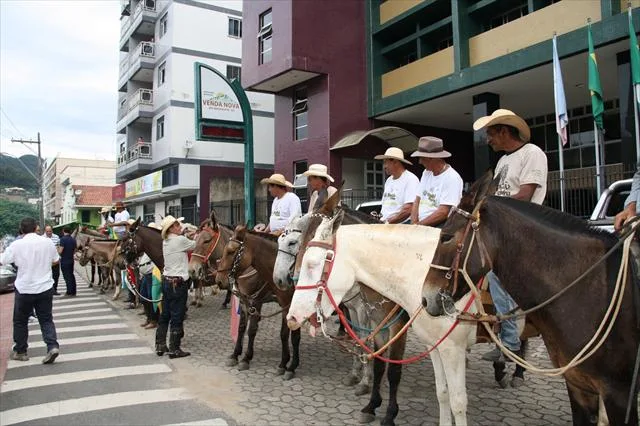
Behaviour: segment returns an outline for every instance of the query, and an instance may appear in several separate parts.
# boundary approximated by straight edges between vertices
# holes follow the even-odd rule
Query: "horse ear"
[[[341,199],[342,191],[345,182],[343,179],[337,190],[333,195],[328,198],[318,211],[322,215],[330,217],[334,215],[335,210],[339,204]]]
[[[215,231],[218,231],[218,224],[215,212],[216,211],[212,209],[210,214],[211,226]]]
[[[475,207],[478,202],[488,195],[493,195],[497,188],[501,175],[494,179],[494,173],[492,169],[489,169],[474,183],[470,189],[469,194],[471,198],[471,204]]]
[[[235,229],[235,238],[241,241],[244,241],[245,236],[247,228],[245,223],[245,225],[237,225]]]

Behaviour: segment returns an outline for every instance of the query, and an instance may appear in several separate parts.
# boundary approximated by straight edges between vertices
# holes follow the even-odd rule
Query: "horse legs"
[[[223,303],[221,307],[223,309],[227,309],[229,304],[231,300],[232,291],[230,287],[229,289],[228,287],[224,302]]]
[[[92,288],[93,286],[94,281],[96,272],[96,264],[94,260],[91,260],[91,278],[88,286],[90,287],[88,288]]]
[[[228,368],[234,366],[238,364],[238,357],[242,354],[243,344],[244,335],[247,328],[248,316],[244,307],[240,311],[240,317],[238,329],[238,334],[233,353],[229,358],[225,364]]]
[[[258,324],[260,320],[260,316],[262,304],[258,302],[258,303],[251,307],[255,309],[250,308],[250,312],[253,311],[253,314],[248,314],[248,345],[245,354],[239,364],[238,369],[240,371],[248,370],[250,367],[250,363],[253,357],[254,351],[254,344],[255,338],[257,334],[258,328]]]
[[[466,350],[453,344],[439,350],[441,357],[442,364],[445,374],[449,393],[449,397],[451,409],[456,425],[461,426],[467,424],[466,412],[468,403],[466,389]]]
[[[566,381],[566,384],[572,413],[573,425],[595,425],[598,421],[599,396],[594,393],[586,391]],[[612,423],[615,424],[623,424],[623,419],[618,423]]]
[[[389,385],[389,402],[385,416],[381,423],[382,426],[394,426],[395,422],[394,421],[399,411],[399,407],[397,401],[397,394],[402,374],[402,364],[389,363],[387,370],[387,377]],[[392,344],[390,351],[390,359],[396,360],[400,360],[403,358],[406,345],[406,332],[402,337]]]
[[[362,423],[369,423],[375,421],[375,411],[382,403],[382,397],[380,393],[380,387],[386,366],[386,363],[377,358],[375,358],[373,362],[373,385],[371,391],[370,399],[367,405],[361,410],[360,421]]]
[[[284,380],[289,380],[293,378],[295,374],[295,371],[299,365],[299,348],[301,337],[301,329],[293,331],[289,330],[286,324],[286,314],[283,317],[283,326],[287,327],[287,331],[291,333],[292,351],[293,351],[291,363],[288,365],[287,370],[284,375]]]
[[[346,386],[355,386],[359,381],[361,371],[364,371],[363,365],[358,356],[354,355],[352,358],[352,365],[350,373],[342,379],[342,384]]]
[[[626,381],[618,381],[614,383],[605,383],[607,390],[603,397],[603,402],[606,416],[612,425],[625,424],[625,425],[638,426],[638,412],[637,408],[638,392],[634,392],[630,414],[628,423],[624,423],[629,390],[631,386],[631,377]]]
[[[122,273],[123,272],[118,269],[113,268],[113,270],[115,274],[115,279],[111,275],[112,282],[115,288],[114,293],[112,300],[118,300],[119,297],[121,292],[122,280]]]

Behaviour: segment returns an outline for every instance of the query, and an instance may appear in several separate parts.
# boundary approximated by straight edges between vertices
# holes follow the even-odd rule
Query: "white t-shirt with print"
[[[273,200],[271,214],[269,224],[269,228],[271,232],[279,231],[285,228],[288,223],[295,217],[296,217],[302,213],[300,198],[292,192],[288,192],[281,198],[276,198]]]
[[[130,215],[128,211],[127,210],[123,210],[123,211],[115,214],[114,221],[115,223],[120,222],[125,222],[129,220],[130,219]],[[127,228],[124,226],[116,226],[112,229],[119,235],[125,232],[126,232]]]
[[[501,178],[497,189],[495,195],[510,197],[519,192],[520,186],[524,184],[536,184],[538,185],[532,197],[531,202],[538,204],[542,204],[546,195],[547,185],[547,175],[548,167],[546,155],[539,147],[531,143],[527,143],[519,149],[511,153],[503,155],[499,160],[495,169],[495,175],[497,176],[504,172]]]
[[[461,199],[463,187],[463,181],[459,174],[449,165],[442,173],[436,176],[430,171],[424,170],[419,183],[417,196],[420,197],[419,211],[418,212],[419,220],[423,220],[437,210],[440,205],[457,206]]]
[[[400,211],[403,205],[407,203],[412,203],[415,201],[419,180],[412,172],[406,170],[396,179],[389,175],[385,183],[380,214],[382,215],[381,221],[386,221],[389,217],[393,216]]]

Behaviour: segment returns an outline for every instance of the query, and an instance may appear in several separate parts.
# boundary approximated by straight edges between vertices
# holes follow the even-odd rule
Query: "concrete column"
[[[634,120],[634,94],[631,79],[630,52],[627,50],[617,54],[617,71],[619,107],[621,146],[621,158],[626,170],[634,168],[636,163],[635,123]]]
[[[474,173],[476,180],[490,167],[495,167],[499,157],[487,144],[485,129],[474,133]],[[500,108],[500,100],[498,94],[486,92],[473,96],[473,119],[474,121],[481,117],[488,115]]]

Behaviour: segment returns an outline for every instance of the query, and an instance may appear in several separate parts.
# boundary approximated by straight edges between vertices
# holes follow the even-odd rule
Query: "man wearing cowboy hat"
[[[411,172],[406,169],[405,165],[411,165],[411,163],[404,158],[404,154],[401,149],[394,147],[389,147],[384,154],[375,156],[374,159],[379,160],[384,160],[384,167],[385,171],[389,176],[385,183],[381,211],[381,220],[386,223],[401,223],[409,221],[413,204],[415,200],[419,182],[417,177]]]
[[[427,226],[441,226],[448,217],[451,207],[458,205],[462,195],[463,181],[459,174],[444,160],[452,155],[443,148],[443,141],[437,137],[428,136],[420,138],[418,148],[410,157],[419,157],[419,163],[425,168],[420,180],[416,197],[412,208],[411,223]]]
[[[474,132],[486,128],[487,142],[494,151],[504,151],[505,153],[499,160],[495,169],[495,175],[500,179],[495,195],[510,197],[539,204],[543,202],[546,194],[547,182],[547,159],[545,153],[535,144],[529,143],[530,137],[530,130],[525,121],[510,110],[498,109],[488,116],[480,118],[473,123]],[[516,307],[515,302],[502,287],[499,278],[491,271],[486,275],[489,282],[489,288],[497,313],[503,314]],[[517,351],[521,348],[518,329],[515,318],[501,322],[500,338],[503,344],[512,351]],[[484,354],[482,358],[488,361],[497,361],[506,359],[498,347]]]
[[[128,221],[130,218],[129,212],[127,211],[123,202],[118,200],[115,205],[116,214],[115,214],[113,222],[108,222],[106,227],[113,227],[116,234],[120,239],[125,236],[127,229]]]
[[[184,335],[183,325],[190,282],[188,271],[188,258],[187,251],[192,251],[195,247],[195,243],[192,239],[195,233],[187,233],[188,238],[183,235],[181,222],[183,218],[178,218],[168,215],[161,222],[161,235],[163,239],[163,253],[164,265],[162,285],[162,308],[156,331],[156,354],[161,357],[165,352],[169,353],[170,358],[188,357],[191,353],[181,350],[181,340]],[[170,324],[171,330],[168,349],[166,343],[166,337]]]
[[[294,186],[286,180],[282,174],[274,174],[269,177],[261,180],[261,184],[267,184],[270,195],[274,198],[272,206],[269,224],[264,232],[269,232],[279,234],[293,218],[301,214],[301,202],[297,195],[287,190]]]
[[[308,182],[313,192],[310,198],[308,212],[309,213],[321,207],[327,199],[337,192],[336,188],[329,184],[334,182],[334,180],[328,173],[327,166],[320,164],[312,164],[307,171],[302,174],[308,177]]]
[[[113,217],[111,216],[112,208],[108,207],[104,207],[99,210],[99,211],[101,223],[97,230],[105,235],[109,232],[105,229],[107,228],[107,224],[114,221]]]

